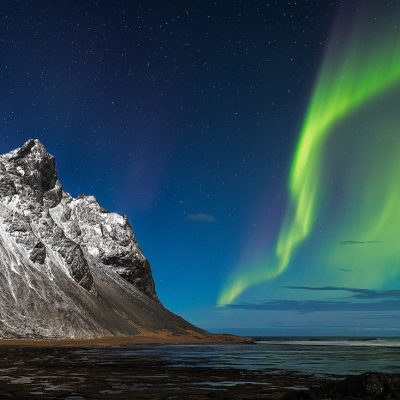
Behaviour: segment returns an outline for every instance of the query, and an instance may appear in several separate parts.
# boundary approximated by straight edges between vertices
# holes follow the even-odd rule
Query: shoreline
[[[108,336],[93,338],[0,338],[0,347],[58,347],[62,348],[69,347],[119,347],[133,345],[201,345],[224,344],[239,344],[254,343],[255,339],[227,334],[211,334],[200,336],[179,335],[179,336],[163,334],[151,334],[149,335],[125,336]]]

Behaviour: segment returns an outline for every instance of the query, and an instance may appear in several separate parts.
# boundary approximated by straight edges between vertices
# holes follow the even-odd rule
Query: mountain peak
[[[32,156],[33,155],[38,158],[45,158],[50,156],[51,157],[47,150],[40,140],[38,139],[30,139],[24,143],[21,147],[7,154],[12,154],[14,159],[15,158],[21,158],[26,157],[30,155]]]
[[[53,156],[49,154],[43,144],[38,139],[30,139],[22,146],[0,157],[0,162],[3,167],[3,171],[13,183],[19,194],[26,196],[32,196],[39,201],[43,201],[43,197],[49,197],[53,205],[59,201],[62,189],[58,182],[55,160]],[[58,197],[53,195],[58,193]]]

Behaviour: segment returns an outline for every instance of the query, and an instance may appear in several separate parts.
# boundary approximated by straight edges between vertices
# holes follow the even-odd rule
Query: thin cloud
[[[193,214],[188,214],[186,215],[186,219],[193,221],[204,222],[210,223],[215,221],[215,217],[213,215],[204,213],[195,213]]]
[[[286,288],[295,290],[318,291],[344,291],[352,294],[351,298],[360,299],[379,299],[396,298],[400,298],[400,290],[378,290],[359,288],[344,287],[328,286],[321,287],[299,286],[286,286]]]
[[[345,241],[341,241],[340,244],[343,245],[357,245],[372,244],[376,244],[381,243],[381,241],[375,240],[362,241],[354,240],[349,240]]]

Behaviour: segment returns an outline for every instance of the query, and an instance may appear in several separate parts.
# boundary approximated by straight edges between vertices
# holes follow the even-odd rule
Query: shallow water
[[[387,372],[396,373],[400,372],[400,340],[396,338],[385,339],[365,338],[257,338],[256,344],[214,345],[160,346],[120,349],[121,353],[127,356],[140,355],[147,358],[157,358],[171,362],[177,366],[189,366],[223,368],[234,368],[275,372],[282,371],[322,375],[336,375],[340,376],[368,372]]]

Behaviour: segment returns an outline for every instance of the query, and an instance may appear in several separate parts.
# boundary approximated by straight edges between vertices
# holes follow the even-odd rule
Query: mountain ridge
[[[55,159],[38,139],[30,139],[22,147],[0,156],[0,338],[88,338],[119,335],[126,336],[164,332],[168,335],[210,335],[165,309],[158,299],[149,262],[143,254],[126,217],[107,211],[101,207],[93,196],[79,196],[75,198],[63,190],[58,178]]]

